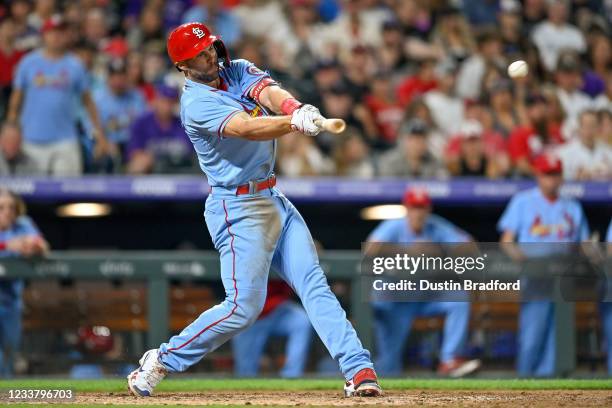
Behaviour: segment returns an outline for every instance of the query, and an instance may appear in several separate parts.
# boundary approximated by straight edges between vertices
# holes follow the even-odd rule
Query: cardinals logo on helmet
[[[200,39],[204,37],[206,35],[204,31],[198,27],[194,27],[192,30],[193,34],[197,36]]]

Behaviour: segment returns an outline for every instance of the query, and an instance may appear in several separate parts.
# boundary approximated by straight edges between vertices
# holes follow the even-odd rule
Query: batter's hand
[[[317,108],[312,105],[307,104],[294,111],[291,120],[291,125],[293,129],[310,136],[315,136],[320,133],[322,129],[315,123],[318,120],[322,120],[324,119]]]

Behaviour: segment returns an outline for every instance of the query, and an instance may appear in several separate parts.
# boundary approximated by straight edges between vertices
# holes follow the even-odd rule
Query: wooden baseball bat
[[[317,120],[316,119],[315,124],[320,128],[335,134],[339,134],[343,132],[346,128],[346,123],[344,120],[336,118],[329,118],[331,119]]]

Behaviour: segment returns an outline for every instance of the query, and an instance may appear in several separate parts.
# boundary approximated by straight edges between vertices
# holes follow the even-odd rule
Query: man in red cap
[[[578,201],[560,196],[559,192],[562,184],[562,163],[556,155],[548,153],[536,157],[532,163],[536,175],[537,187],[519,192],[511,199],[498,224],[502,243],[538,243],[579,242],[587,240],[589,235],[588,222]],[[519,319],[519,345],[517,366],[520,376],[550,377],[555,374],[556,358],[554,306],[545,293],[547,286],[530,277],[522,279],[521,290],[523,297]],[[503,247],[514,259],[521,260],[527,257],[536,257],[549,256],[565,252],[567,246],[543,245],[530,245],[512,246],[506,245]]]
[[[430,301],[426,302],[392,302],[375,299],[372,303],[374,309],[377,352],[377,369],[384,375],[400,375],[403,367],[403,352],[413,320],[420,316],[445,316],[444,330],[438,369],[438,374],[453,377],[464,376],[478,369],[480,365],[480,360],[469,360],[462,358],[467,338],[470,309],[469,302]],[[472,240],[469,234],[439,216],[431,214],[432,206],[428,191],[422,188],[410,188],[404,194],[403,203],[406,208],[406,217],[384,221],[368,236],[368,242],[414,245],[421,243],[464,243]]]
[[[158,383],[170,372],[182,372],[256,321],[264,306],[269,271],[272,266],[299,296],[312,324],[332,356],[337,361],[346,380],[345,396],[381,396],[382,392],[368,352],[363,346],[328,284],[319,263],[314,243],[304,220],[295,208],[275,186],[276,180],[273,172],[277,139],[294,130],[312,137],[322,131],[318,123],[323,119],[316,107],[299,102],[268,75],[246,60],[231,60],[222,41],[211,33],[205,25],[198,23],[186,23],[175,29],[168,38],[168,54],[178,70],[184,73],[186,80],[181,99],[181,122],[196,151],[201,169],[206,174],[211,190],[206,202],[205,219],[215,247],[221,255],[221,276],[227,298],[220,304],[204,312],[179,334],[144,355],[140,361],[140,368],[128,375],[128,387],[137,396],[150,396]]]
[[[59,14],[47,19],[42,27],[43,47],[26,55],[19,64],[15,73],[14,83],[3,131],[23,139],[22,149],[24,154],[31,158],[36,164],[38,173],[60,176],[74,176],[82,173],[81,149],[78,139],[77,122],[79,111],[76,106],[75,101],[81,101],[90,118],[96,143],[96,151],[98,155],[107,154],[110,148],[101,126],[96,107],[90,92],[89,76],[85,68],[77,58],[66,50],[66,24]]]

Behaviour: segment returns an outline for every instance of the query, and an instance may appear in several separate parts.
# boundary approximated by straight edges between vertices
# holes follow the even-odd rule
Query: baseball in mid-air
[[[529,69],[527,62],[523,60],[519,60],[512,62],[508,67],[507,72],[508,70],[508,75],[512,78],[521,78],[527,76]]]

